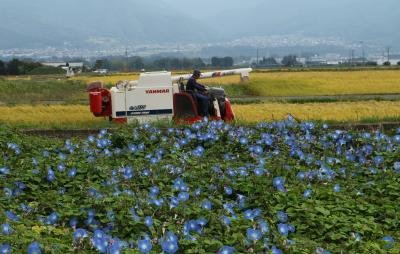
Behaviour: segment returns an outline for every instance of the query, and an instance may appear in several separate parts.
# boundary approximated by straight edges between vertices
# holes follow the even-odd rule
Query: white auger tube
[[[238,69],[219,71],[211,72],[201,73],[200,79],[210,78],[214,78],[232,75],[241,75],[242,82],[243,81],[248,80],[249,76],[249,74],[252,70],[252,68],[241,68],[243,69]],[[187,74],[183,75],[175,76],[172,77],[172,81],[175,82],[189,80],[192,76],[192,74]]]
[[[243,68],[239,69],[227,70],[202,73],[200,79],[211,78],[216,78],[225,76],[236,75],[240,75],[241,77],[241,81],[247,81],[249,78],[249,74],[254,69],[250,68]],[[117,89],[124,88],[129,88],[129,89],[138,85],[140,81],[136,80],[126,80],[122,81],[119,81],[116,85]],[[175,83],[189,80],[192,76],[192,74],[186,74],[184,75],[172,76],[171,79],[172,79],[172,83]],[[162,73],[167,73],[165,72],[159,72]]]

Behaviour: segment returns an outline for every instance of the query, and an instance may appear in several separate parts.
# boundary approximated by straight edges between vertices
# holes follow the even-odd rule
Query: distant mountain
[[[339,37],[351,41],[367,40],[373,42],[396,46],[400,40],[400,1],[396,0],[331,0],[255,0],[248,1],[238,0],[202,0],[201,3],[184,0],[170,0],[176,9],[196,9],[198,19],[210,26],[217,27],[220,33],[232,38],[262,35],[275,35],[302,34],[306,36]]]
[[[120,0],[112,2],[108,0],[71,0],[67,1],[41,0],[30,1],[22,0],[0,0],[0,7],[1,11],[0,20],[0,48],[17,47],[28,47],[61,46],[65,45],[86,47],[103,46],[111,47],[115,44],[134,43],[155,43],[200,41],[204,42],[209,40],[208,29],[198,21],[171,7],[161,0],[155,1],[133,0]]]

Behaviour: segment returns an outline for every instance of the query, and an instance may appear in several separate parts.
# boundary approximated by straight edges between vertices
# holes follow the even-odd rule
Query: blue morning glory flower
[[[271,254],[283,254],[283,251],[279,249],[275,246],[272,246],[271,252],[273,253]]]
[[[61,172],[63,172],[64,171],[66,167],[64,163],[60,163],[57,165],[57,169]]]
[[[253,210],[249,209],[249,210],[244,211],[244,218],[248,220],[252,220],[254,219]]]
[[[389,244],[385,245],[386,250],[387,249],[391,248],[392,244],[395,242],[393,238],[394,237],[389,236],[385,236],[381,239]]]
[[[219,248],[218,254],[232,254],[236,251],[235,250],[233,247],[229,246],[223,246],[220,250]]]
[[[224,215],[220,217],[222,218],[221,219],[223,223],[227,226],[229,226],[231,223],[231,219],[228,217]]]
[[[174,208],[178,206],[179,206],[179,199],[173,196],[171,197],[170,198],[170,209]]]
[[[11,197],[13,196],[13,192],[10,188],[6,187],[4,187],[3,190],[4,193],[6,197],[12,198]]]
[[[204,200],[202,204],[201,205],[202,208],[207,210],[211,210],[212,208],[212,202],[208,200]]]
[[[68,177],[72,178],[76,176],[77,172],[77,169],[75,168],[71,168],[73,169],[69,170],[68,175]]]
[[[10,171],[9,168],[5,167],[1,167],[0,170],[0,174],[9,174]]]
[[[279,224],[278,225],[278,232],[283,236],[287,236],[289,232],[289,229],[287,225],[282,223],[281,223]]]
[[[165,239],[169,241],[178,242],[178,238],[173,232],[169,231],[168,231],[165,236]]]
[[[72,228],[75,228],[76,227],[78,223],[78,219],[76,217],[72,217],[74,218],[71,218],[69,223]]]
[[[154,223],[152,218],[150,216],[146,216],[144,220],[144,224],[148,227],[151,227],[153,224]]]
[[[303,196],[304,198],[308,198],[311,197],[312,193],[312,190],[311,189],[307,189],[304,193]]]
[[[243,137],[239,139],[240,144],[245,145],[249,144],[248,143],[248,139]]]
[[[55,172],[50,168],[48,168],[47,171],[47,180],[50,182],[54,181],[56,177],[55,174]]]
[[[197,222],[199,221],[193,220],[189,220],[189,221],[185,223],[184,227],[186,228],[187,233],[194,232],[200,233],[201,231],[201,225]]]
[[[258,227],[261,231],[264,234],[269,232],[269,227],[267,223],[265,221],[261,220],[258,223]]]
[[[10,245],[6,244],[1,244],[0,247],[0,254],[12,254],[12,249]]]
[[[277,217],[279,222],[283,223],[287,222],[288,218],[288,216],[285,212],[281,211],[278,211],[277,213]]]
[[[41,254],[40,244],[38,242],[35,242],[31,243],[28,247],[28,254]]]
[[[73,237],[75,241],[80,240],[84,238],[88,237],[88,232],[87,234],[86,230],[79,228],[77,229],[76,229],[73,235]]]
[[[108,253],[111,254],[122,254],[121,247],[118,243],[115,243],[109,248]]]
[[[108,239],[106,238],[94,238],[93,240],[92,238],[92,243],[95,248],[101,253],[105,253],[107,251],[108,243]]]
[[[249,228],[247,230],[247,238],[251,241],[259,241],[257,240],[261,239],[262,235],[260,231],[258,230],[256,230]]]
[[[273,184],[276,188],[277,187],[281,185],[285,184],[285,179],[281,177],[277,177],[273,179]]]
[[[341,189],[340,184],[336,184],[334,187],[334,192],[340,192]]]
[[[294,233],[295,231],[295,229],[293,225],[289,224],[286,226],[288,226],[289,232]]]
[[[131,207],[130,211],[132,216],[133,216],[135,221],[138,222],[140,221],[140,219],[138,215],[136,213],[133,207],[132,209]]]
[[[186,201],[190,198],[189,193],[185,192],[180,192],[178,195],[178,199],[181,201]]]
[[[231,195],[233,192],[232,188],[228,186],[224,186],[225,193],[228,195]]]
[[[98,229],[97,229],[93,232],[93,236],[96,238],[103,238],[105,235],[103,231]]]
[[[10,235],[13,231],[11,227],[8,223],[5,223],[0,226],[2,234],[6,235]]]
[[[400,161],[396,161],[393,166],[394,170],[396,170],[396,171],[400,170]]]
[[[59,217],[59,214],[56,212],[54,212],[50,214],[47,219],[47,223],[50,224],[54,224],[58,221]]]
[[[362,241],[361,240],[362,238],[360,234],[358,233],[352,233],[352,235],[354,238],[356,242]]]
[[[260,168],[256,168],[255,170],[254,168],[254,174],[258,176],[262,176],[264,173],[265,172],[264,169]]]
[[[152,249],[152,242],[148,239],[143,239],[138,241],[138,248],[141,253],[149,253]]]
[[[178,250],[178,243],[175,241],[167,240],[162,243],[162,251],[168,254],[173,254],[177,252]]]
[[[18,221],[20,220],[19,216],[15,215],[14,213],[10,211],[6,211],[5,213],[8,219],[10,219],[12,221]]]

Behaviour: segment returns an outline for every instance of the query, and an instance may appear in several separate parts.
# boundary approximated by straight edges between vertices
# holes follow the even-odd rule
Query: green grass
[[[0,103],[12,104],[31,103],[38,101],[42,101],[61,100],[70,102],[87,99],[87,95],[85,91],[86,85],[78,81],[58,80],[51,79],[43,80],[12,80],[0,79]]]

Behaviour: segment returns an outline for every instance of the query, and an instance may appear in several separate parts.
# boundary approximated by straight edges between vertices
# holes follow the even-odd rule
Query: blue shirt
[[[207,90],[204,85],[201,84],[197,82],[197,80],[193,77],[191,77],[188,81],[186,86],[186,90],[197,91],[195,90],[201,91],[205,91]]]

